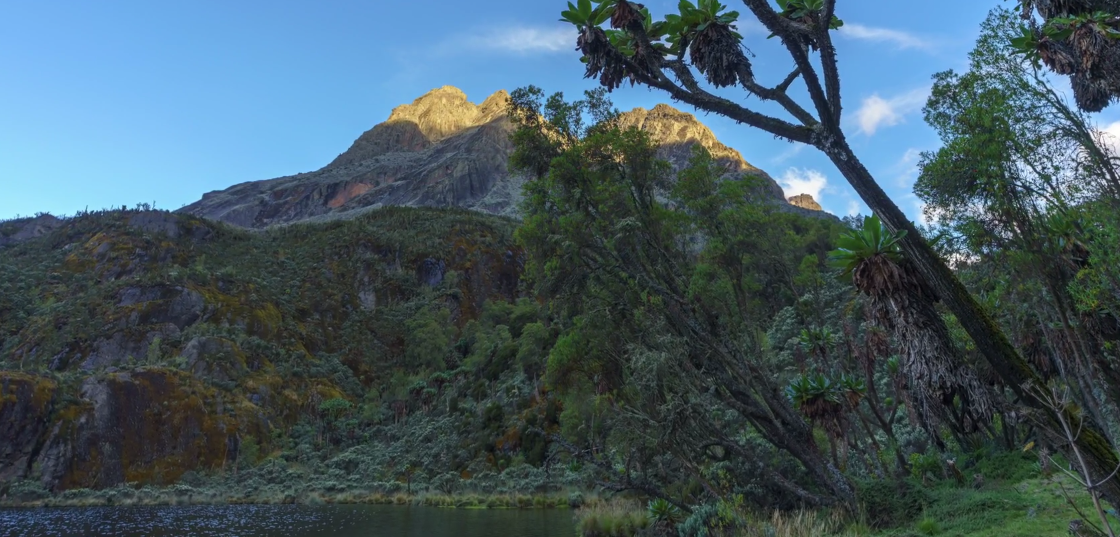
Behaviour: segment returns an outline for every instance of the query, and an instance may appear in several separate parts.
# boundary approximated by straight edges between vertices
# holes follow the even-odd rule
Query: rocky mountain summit
[[[788,203],[793,206],[813,211],[822,211],[822,208],[812,195],[808,194],[800,194],[788,198]]]
[[[200,201],[182,208],[182,212],[252,228],[308,220],[346,218],[383,206],[461,207],[498,215],[515,216],[524,178],[511,174],[506,168],[512,146],[508,139],[512,126],[505,114],[510,94],[500,90],[477,105],[470,102],[461,90],[447,86],[433,90],[409,104],[394,108],[388,119],[362,134],[349,148],[321,170],[268,180],[248,182],[205,194]],[[686,164],[692,145],[699,143],[727,165],[730,173],[751,173],[766,176],[774,201],[787,204],[781,188],[760,170],[747,163],[738,152],[721,143],[710,130],[691,115],[660,103],[649,111],[639,107],[622,115],[623,123],[647,130],[662,147],[662,157],[679,166]]]

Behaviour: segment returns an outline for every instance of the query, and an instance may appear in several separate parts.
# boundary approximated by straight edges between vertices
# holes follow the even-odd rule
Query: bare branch
[[[767,0],[743,0],[744,4],[749,8],[763,26],[772,33],[776,34],[780,36],[785,35],[807,34],[806,29],[789,20],[782,17],[772,8]]]
[[[654,75],[646,75],[636,69],[631,72],[638,82],[666,91],[675,99],[700,109],[720,114],[737,121],[787,139],[809,144],[812,136],[811,129],[753,111],[724,98],[712,94],[699,87],[688,68],[681,60],[665,62],[665,66],[669,68],[685,86],[694,86],[688,90],[674,83],[661,73]]]
[[[796,69],[780,84],[774,88],[767,88],[757,83],[745,68],[741,68],[739,75],[744,88],[762,99],[778,102],[788,112],[800,121],[803,125],[811,127],[818,123],[817,119],[791,98],[786,92],[788,88],[800,73],[800,69]]]
[[[645,65],[616,52],[619,60],[625,64],[627,72],[636,82],[668,92],[673,98],[703,110],[717,113],[783,138],[809,144],[813,132],[808,128],[818,122],[783,91],[771,89],[755,84],[756,93],[762,98],[778,102],[804,125],[799,126],[784,120],[756,112],[705,90],[698,84],[689,67],[682,59],[656,61],[648,58]],[[652,47],[646,34],[632,35],[642,41],[642,46]],[[663,73],[667,68],[681,84],[676,84]],[[746,79],[753,80],[753,76]]]
[[[773,89],[778,90],[776,91],[786,92],[790,86],[800,75],[800,68],[795,68],[782,82]]]
[[[744,4],[750,9],[764,26],[780,38],[793,58],[800,71],[817,112],[819,118],[823,121],[834,116],[830,105],[809,57],[807,41],[816,37],[806,27],[783,18],[772,8],[767,0],[743,0]],[[828,121],[830,127],[832,122]]]
[[[832,42],[830,31],[830,26],[835,10],[835,0],[826,0],[824,8],[821,12],[817,30],[817,41],[820,51],[820,56],[826,91],[826,96],[832,112],[830,126],[839,128],[841,113],[840,79],[838,69],[838,63],[835,48]]]

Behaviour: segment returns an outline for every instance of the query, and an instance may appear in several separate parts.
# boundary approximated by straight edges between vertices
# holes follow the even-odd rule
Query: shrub
[[[650,522],[640,504],[631,501],[619,500],[590,504],[580,509],[576,514],[578,531],[581,537],[633,537],[640,531],[648,527]]]
[[[680,508],[664,499],[660,498],[649,501],[647,506],[648,516],[653,523],[664,523],[671,526],[674,526],[684,519],[684,515]]]
[[[1039,472],[1037,456],[1016,450],[1011,452],[997,454],[980,459],[972,470],[974,473],[982,475],[986,480],[1003,480],[1015,483],[1038,476]]]
[[[50,497],[50,492],[46,490],[38,480],[24,480],[13,483],[9,488],[7,492],[8,496],[16,501],[29,502],[44,499]]]
[[[941,532],[941,529],[938,523],[934,520],[928,517],[921,520],[917,523],[917,531],[924,535],[935,535]]]
[[[874,481],[863,483],[859,488],[858,495],[867,516],[867,521],[871,526],[879,529],[904,525],[920,515],[930,500],[929,493],[909,479],[899,481]]]
[[[458,474],[451,472],[436,477],[432,481],[432,485],[434,488],[447,495],[453,494],[459,487],[460,478]]]
[[[584,498],[581,492],[576,491],[569,493],[568,498],[568,506],[574,509],[577,509],[583,506],[584,502]]]

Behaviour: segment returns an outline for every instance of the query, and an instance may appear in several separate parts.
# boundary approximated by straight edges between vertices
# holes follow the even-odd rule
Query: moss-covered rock
[[[11,371],[0,371],[0,440],[0,472],[0,482],[12,481],[25,478],[31,469],[31,464],[42,437],[49,426],[50,415],[57,390],[56,382],[48,378]]]
[[[259,432],[265,427],[244,397],[224,394],[180,371],[152,368],[87,377],[81,384],[81,401],[61,411],[38,459],[42,470],[41,479],[45,487],[57,491],[73,488],[104,488],[126,483],[172,484],[187,470],[214,470],[236,461],[240,435]]]
[[[35,483],[49,491],[173,484],[190,475],[222,475],[246,470],[264,461],[301,468],[302,479],[361,480],[396,483],[402,465],[421,464],[424,477],[467,473],[467,468],[500,471],[518,445],[499,442],[531,408],[526,399],[504,394],[535,392],[511,353],[485,343],[502,339],[478,333],[483,313],[519,299],[523,255],[513,242],[513,221],[466,211],[387,208],[350,220],[248,231],[179,214],[145,210],[83,214],[5,248],[0,265],[5,291],[0,311],[0,483]],[[495,405],[507,407],[500,424],[485,429],[473,414]],[[508,335],[510,320],[490,319],[482,329]],[[424,339],[425,331],[441,334],[437,345]],[[540,486],[539,478],[522,478],[530,489]],[[242,445],[252,456],[241,458]]]

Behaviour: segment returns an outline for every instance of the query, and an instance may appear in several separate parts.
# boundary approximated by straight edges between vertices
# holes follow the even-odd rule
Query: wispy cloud
[[[896,125],[904,121],[905,116],[921,109],[928,97],[930,88],[919,88],[903,94],[888,98],[883,98],[877,93],[868,98],[864,99],[855,116],[861,131],[868,135],[873,135],[880,127]]]
[[[476,51],[490,51],[502,53],[524,55],[568,51],[575,50],[576,31],[570,27],[545,27],[525,25],[482,28],[469,33],[455,35],[444,41],[441,48],[449,52],[465,50]]]
[[[770,159],[771,164],[781,164],[790,159],[796,156],[807,146],[804,144],[793,142],[787,149]]]
[[[828,180],[820,171],[809,169],[789,168],[778,181],[779,184],[783,189],[786,196],[790,197],[801,194],[809,194],[819,203],[821,199],[821,195],[822,191],[828,190]]]
[[[895,44],[900,49],[918,49],[929,50],[933,48],[933,44],[929,41],[907,32],[892,29],[872,27],[856,23],[845,23],[838,31],[841,36],[852,39],[879,42],[887,42]]]
[[[896,164],[891,169],[891,173],[896,175],[898,186],[904,188],[911,188],[914,184],[920,171],[918,165],[921,155],[921,151],[915,148],[908,148]]]

